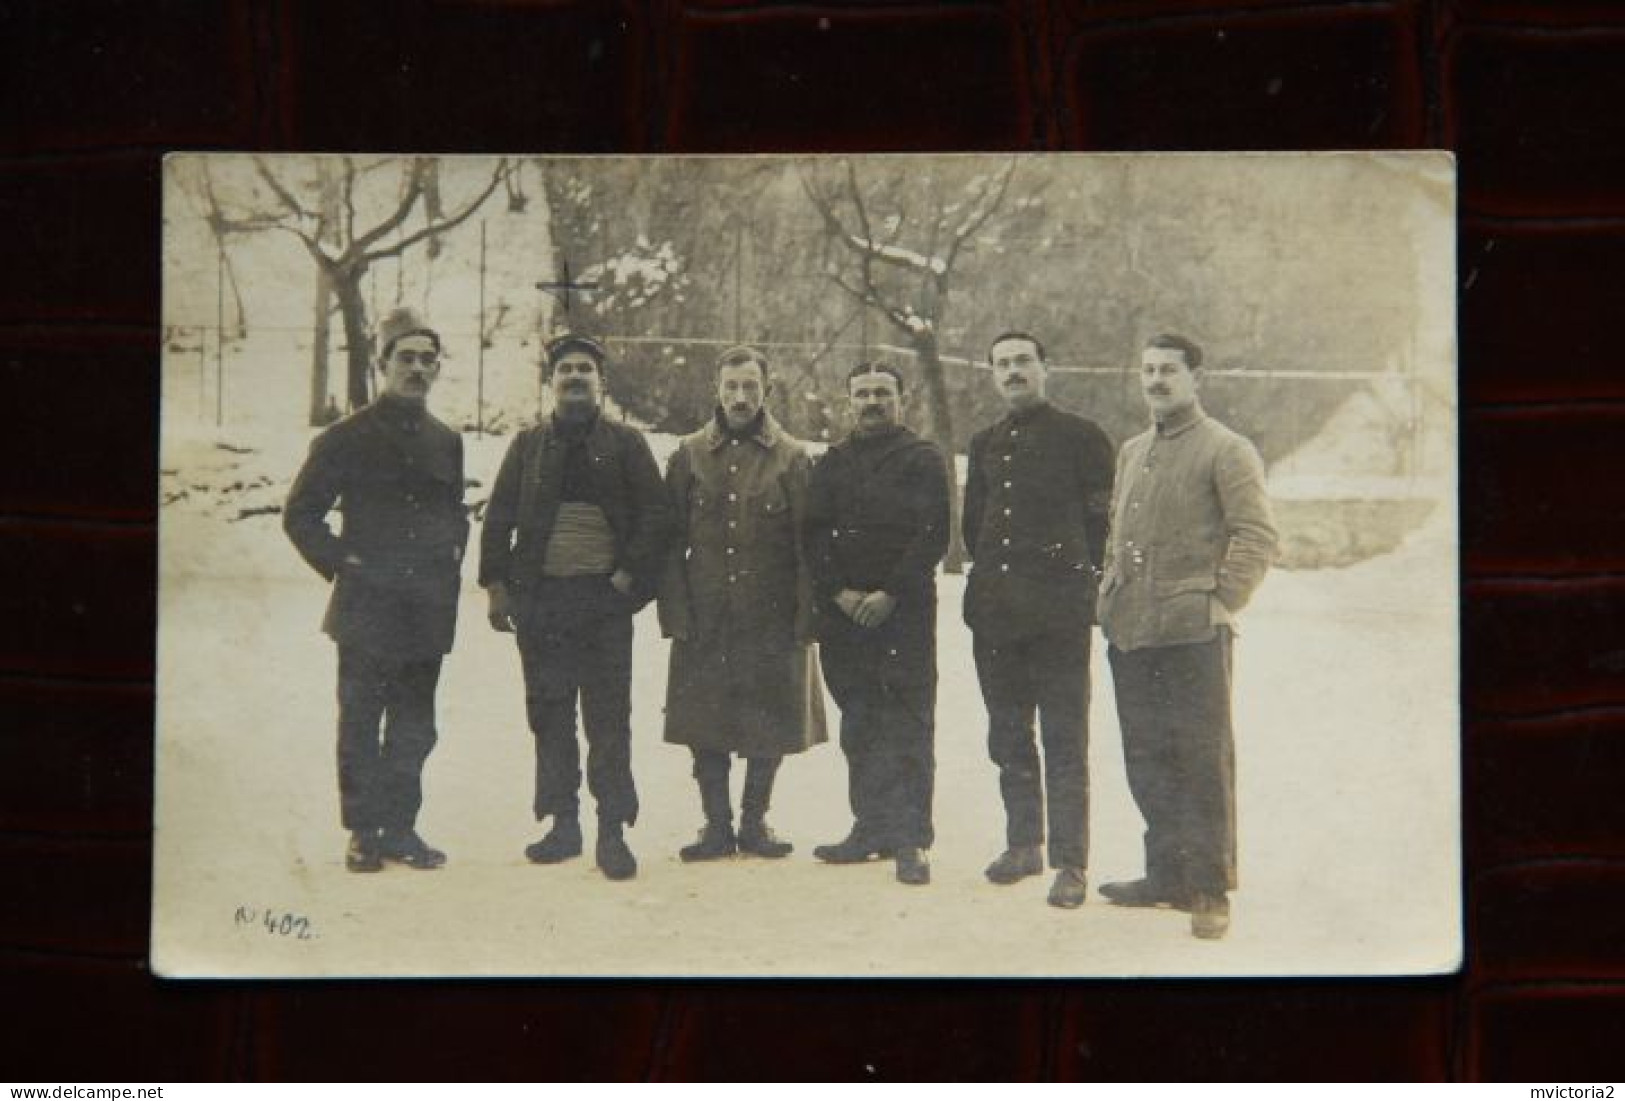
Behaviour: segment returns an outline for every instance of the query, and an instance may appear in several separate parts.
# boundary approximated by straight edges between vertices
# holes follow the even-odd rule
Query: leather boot
[[[711,820],[702,828],[695,842],[680,849],[678,854],[683,862],[698,862],[720,859],[734,855],[737,848],[736,837],[730,821]]]
[[[445,853],[428,845],[413,829],[397,830],[385,829],[379,837],[379,853],[383,859],[420,870],[432,870],[443,866],[447,859]]]
[[[351,872],[366,873],[382,871],[383,864],[379,850],[376,830],[357,830],[352,832],[348,845],[345,860],[347,870]]]
[[[616,881],[629,880],[637,874],[637,861],[623,839],[621,823],[600,823],[596,847],[596,857],[598,866],[607,879]]]
[[[995,884],[1008,885],[1027,877],[1040,874],[1044,866],[1043,857],[1037,845],[1008,848],[985,869],[986,878]]]
[[[741,853],[769,859],[779,859],[788,856],[793,850],[793,845],[778,838],[762,817],[748,816],[742,821],[737,840],[738,848]]]
[[[1228,931],[1230,920],[1230,911],[1227,896],[1221,893],[1192,892],[1190,897],[1191,931],[1196,938],[1212,940],[1223,938]]]
[[[574,817],[563,817],[555,814],[551,830],[541,840],[526,847],[525,855],[528,860],[537,864],[555,864],[579,856],[582,851],[582,835],[578,820]]]
[[[898,882],[908,885],[926,885],[930,883],[930,867],[928,857],[921,849],[910,847],[896,849],[895,868],[895,876]]]
[[[1083,869],[1075,867],[1062,867],[1058,871],[1047,899],[1049,905],[1065,909],[1074,909],[1083,905],[1087,897],[1087,875]]]
[[[846,838],[836,843],[816,846],[812,854],[822,862],[834,864],[846,864],[861,863],[874,858],[891,858],[894,853],[893,847],[876,845],[861,834],[855,825],[853,830]]]

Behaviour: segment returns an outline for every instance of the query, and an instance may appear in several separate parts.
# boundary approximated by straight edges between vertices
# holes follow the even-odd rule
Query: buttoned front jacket
[[[463,441],[458,433],[429,414],[386,395],[321,432],[315,439],[285,501],[284,530],[305,561],[334,586],[322,627],[335,641],[402,658],[425,658],[449,652],[454,636],[460,567],[470,528],[464,506]],[[336,533],[326,518],[336,507],[342,525]]]
[[[676,536],[658,597],[661,629],[674,640],[667,693],[666,740],[682,744],[764,757],[796,752],[826,740],[822,695],[812,652],[813,619],[811,574],[798,536],[805,520],[810,463],[804,447],[765,413],[758,429],[746,438],[731,437],[715,420],[682,440],[668,462],[666,481],[676,519]]]
[[[486,588],[499,582],[525,587],[541,580],[546,552],[562,498],[566,444],[550,418],[517,434],[504,457],[486,507],[480,547],[479,583]],[[657,464],[642,433],[629,426],[611,421],[599,414],[586,437],[593,488],[615,540],[615,569],[624,569],[632,576],[637,600],[642,604],[653,598],[673,529],[671,508]]]
[[[875,684],[923,686],[935,683],[936,568],[947,550],[951,528],[949,486],[945,457],[937,447],[906,428],[899,427],[878,437],[850,437],[831,447],[815,464],[810,482],[806,544],[814,581],[818,637],[828,659],[831,651],[875,659]],[[897,600],[892,615],[878,628],[859,627],[840,610],[834,599],[844,588],[863,592],[884,591]]]
[[[1093,422],[1045,402],[1034,408],[1011,413],[972,437],[962,519],[964,542],[974,564],[966,589],[964,612],[966,623],[986,642],[1010,641],[1062,629],[1087,628],[1093,621],[1098,570],[1103,562],[1114,469],[1113,450],[1108,436]]]
[[[1278,539],[1266,490],[1263,463],[1251,442],[1207,416],[1197,404],[1125,443],[1118,457],[1107,563],[1101,590],[1100,621],[1107,639],[1121,650],[1207,641],[1221,625],[1232,626],[1274,561]]]
[[[935,569],[947,550],[951,525],[946,462],[939,448],[903,426],[875,439],[865,439],[855,435],[832,446],[816,464],[812,475],[806,536],[819,612],[846,619],[832,603],[840,590],[886,591],[903,606],[935,601]]]

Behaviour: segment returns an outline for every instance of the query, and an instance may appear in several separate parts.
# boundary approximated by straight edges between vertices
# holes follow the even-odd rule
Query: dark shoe
[[[348,871],[359,873],[370,873],[382,870],[383,864],[378,848],[377,835],[372,831],[358,831],[352,832],[345,857],[345,865]]]
[[[1225,936],[1229,926],[1229,906],[1227,897],[1223,894],[1212,895],[1198,892],[1191,896],[1191,934],[1200,939],[1219,939]]]
[[[876,858],[884,859],[893,856],[893,850],[889,847],[876,846],[854,832],[838,843],[816,846],[812,854],[820,861],[833,864],[846,864],[861,863]]]
[[[1103,884],[1100,888],[1101,895],[1115,905],[1139,908],[1167,907],[1185,911],[1191,910],[1190,901],[1184,893],[1149,879],[1141,879],[1133,881],[1122,881]]]
[[[380,854],[383,859],[420,870],[434,870],[446,864],[446,854],[427,845],[413,829],[402,830],[386,830],[381,835],[379,843]]]
[[[784,858],[793,852],[793,845],[778,838],[774,832],[762,819],[747,819],[741,825],[737,839],[737,845],[739,853],[770,859]]]
[[[607,879],[614,881],[624,881],[635,877],[637,870],[636,859],[624,841],[619,826],[612,829],[601,829],[596,845],[596,858],[598,866]]]
[[[525,856],[530,862],[543,865],[559,863],[581,855],[583,846],[581,831],[577,819],[562,819],[555,817],[552,828],[541,840],[526,847]]]
[[[725,822],[710,822],[700,831],[696,842],[680,849],[679,855],[682,862],[695,862],[715,860],[734,855],[739,847],[731,823]]]
[[[896,850],[896,879],[901,883],[909,885],[925,885],[930,883],[930,868],[928,860],[924,852],[916,848],[907,847]]]
[[[1020,846],[1007,849],[986,868],[985,875],[993,883],[1003,885],[1013,884],[1024,878],[1040,874],[1043,870],[1043,859],[1038,846]]]
[[[1076,909],[1085,903],[1087,895],[1087,875],[1081,868],[1064,867],[1059,870],[1047,898],[1049,905],[1066,909]]]

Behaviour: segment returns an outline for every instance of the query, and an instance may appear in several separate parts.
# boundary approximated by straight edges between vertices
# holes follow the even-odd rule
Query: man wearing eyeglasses
[[[388,315],[378,329],[380,393],[376,400],[317,435],[285,502],[284,531],[304,558],[333,588],[323,627],[338,647],[338,767],[342,824],[351,833],[345,863],[351,872],[377,872],[387,861],[418,869],[439,868],[447,859],[416,833],[424,764],[436,741],[435,696],[443,658],[452,647],[457,610],[460,568],[469,529],[465,508],[462,436],[427,412],[427,397],[440,373],[441,337],[415,310],[401,308]],[[326,518],[336,507],[344,519],[335,534]]]

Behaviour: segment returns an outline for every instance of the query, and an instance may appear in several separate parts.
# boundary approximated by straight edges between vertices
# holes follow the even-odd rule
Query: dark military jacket
[[[948,546],[951,529],[948,471],[940,449],[901,426],[881,436],[869,438],[854,435],[830,448],[814,467],[809,487],[805,535],[808,560],[812,571],[820,638],[826,641],[859,630],[833,602],[842,589],[886,592],[898,600],[891,627],[926,644],[934,638],[935,571]]]
[[[464,506],[463,444],[460,434],[418,407],[387,395],[318,434],[289,492],[284,511],[284,530],[301,555],[322,577],[334,583],[323,628],[337,642],[404,659],[423,659],[449,653],[454,638],[460,567],[470,527]],[[338,533],[330,527],[326,515],[336,508],[343,519]]]
[[[966,586],[965,620],[984,641],[998,643],[1069,628],[1088,627],[1093,618],[1098,569],[1104,558],[1115,459],[1109,437],[1093,422],[1045,402],[1033,408],[1010,414],[976,434],[971,441],[962,523],[965,545],[975,564]]]
[[[541,579],[546,551],[562,498],[567,447],[551,418],[516,435],[505,456],[486,507],[480,550],[479,583],[486,587],[499,582],[526,586]],[[637,429],[598,416],[586,438],[594,496],[614,534],[616,547],[615,569],[625,569],[632,577],[639,606],[654,597],[674,527],[674,515],[662,477],[645,438]]]

